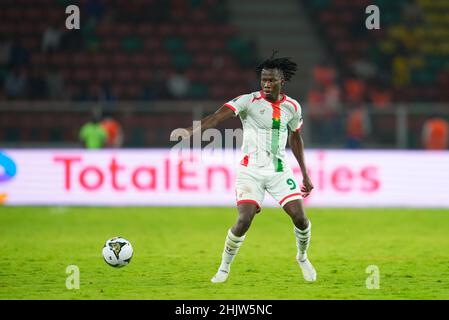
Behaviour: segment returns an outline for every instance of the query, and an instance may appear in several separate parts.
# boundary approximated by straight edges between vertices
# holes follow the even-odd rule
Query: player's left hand
[[[310,195],[310,193],[314,187],[309,176],[305,176],[303,179],[303,186],[301,187],[301,191],[304,198],[305,198]]]

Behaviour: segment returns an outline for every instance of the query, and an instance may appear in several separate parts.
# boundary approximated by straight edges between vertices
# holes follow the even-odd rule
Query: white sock
[[[244,235],[240,237],[235,236],[229,228],[228,233],[225,242],[224,251],[223,249],[222,257],[222,261],[219,270],[228,271],[229,273],[230,266],[238,252],[241,245],[242,245],[246,235]]]
[[[296,238],[297,250],[297,258],[301,261],[303,261],[307,259],[307,250],[309,246],[311,237],[311,225],[310,219],[309,222],[308,226],[305,230],[301,230],[294,226],[294,233]]]

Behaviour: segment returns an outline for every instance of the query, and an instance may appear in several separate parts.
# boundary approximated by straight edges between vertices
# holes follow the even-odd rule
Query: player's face
[[[284,82],[281,70],[275,69],[263,69],[261,73],[261,86],[264,93],[267,98],[271,100],[277,100],[278,97],[281,91]]]

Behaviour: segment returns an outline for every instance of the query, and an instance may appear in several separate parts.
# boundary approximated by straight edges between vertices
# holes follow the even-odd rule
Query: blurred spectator
[[[164,99],[170,98],[170,95],[168,91],[167,81],[166,76],[162,69],[156,69],[153,73],[153,78],[151,82],[149,82],[143,86],[143,95],[147,100]]]
[[[28,78],[25,68],[14,67],[9,73],[6,77],[4,85],[5,93],[8,98],[19,98],[24,96],[26,91]]]
[[[422,132],[422,142],[425,149],[430,150],[444,150],[448,149],[449,130],[449,126],[448,122],[444,119],[440,118],[432,118],[427,120],[424,124]]]
[[[117,98],[112,91],[110,82],[103,82],[100,88],[99,94],[98,97],[98,101],[102,103],[103,104],[105,104],[109,107],[113,105],[116,102]]]
[[[95,109],[91,120],[82,126],[79,133],[79,138],[85,148],[90,149],[99,149],[104,147],[107,140],[107,134],[103,127],[100,123],[101,118],[99,109]]]
[[[410,26],[415,26],[420,24],[423,20],[423,13],[422,13],[420,5],[414,0],[408,0],[404,5],[403,7],[402,14],[405,22]]]
[[[55,67],[50,67],[50,68],[47,72],[45,78],[46,84],[48,91],[48,95],[50,99],[64,99],[68,96],[67,95],[65,87],[64,78],[60,71]]]
[[[341,110],[342,105],[341,102],[341,90],[337,84],[330,84],[325,88],[324,93],[324,102],[325,116],[325,120],[331,131],[331,135],[329,141],[333,142],[337,139],[341,138],[340,135],[342,131],[341,116]]]
[[[25,47],[23,47],[20,41],[21,40],[16,39],[13,43],[11,48],[10,55],[10,59],[9,63],[10,67],[17,67],[28,66],[30,59],[30,55],[28,51]]]
[[[113,118],[111,117],[113,116],[108,115],[101,121],[101,125],[106,133],[107,133],[107,139],[105,145],[105,147],[110,148],[118,148],[122,146],[123,144],[124,137],[122,128],[119,122]]]
[[[318,65],[313,68],[313,78],[315,83],[324,87],[332,83],[336,80],[336,72],[335,67],[326,62],[322,63],[322,64]]]
[[[10,61],[11,51],[12,45],[10,41],[9,41],[0,34],[0,66],[3,66],[7,65]]]
[[[363,80],[355,78],[347,78],[344,82],[345,93],[346,101],[351,104],[358,104],[365,100],[365,85],[363,81]]]
[[[145,101],[152,101],[157,99],[157,96],[156,91],[152,85],[150,84],[146,84],[142,86],[142,89],[140,94],[140,98]]]
[[[167,82],[167,86],[169,93],[170,94],[172,98],[180,99],[185,97],[188,95],[190,86],[190,82],[188,78],[183,74],[179,73],[174,73],[168,78]]]
[[[98,102],[102,107],[102,109],[107,109],[109,111],[115,107],[115,103],[119,96],[120,92],[113,89],[108,81],[104,81],[101,85],[99,84],[91,84],[89,90],[89,99]],[[119,86],[114,86],[117,87]]]
[[[404,87],[410,83],[410,68],[408,62],[406,58],[398,55],[393,60],[392,67],[393,65],[392,76],[392,82],[395,87],[398,88]]]
[[[224,67],[225,63],[225,58],[223,54],[216,54],[218,55],[214,55],[212,59],[212,63],[211,65],[213,69],[221,69]]]
[[[86,4],[85,5],[85,10],[87,14],[88,18],[88,23],[93,23],[94,25],[99,22],[102,18],[105,12],[105,8],[101,0],[87,0]]]
[[[317,89],[311,89],[308,94],[307,105],[308,115],[310,123],[310,127],[313,131],[312,137],[316,138],[318,143],[322,144],[325,140],[325,132],[324,134],[325,129],[324,124],[321,120],[322,116],[322,110],[320,109],[324,99],[321,92]]]
[[[359,104],[352,108],[349,112],[346,124],[346,142],[347,148],[352,149],[357,149],[362,148],[364,139],[369,133],[370,127],[366,112],[361,104]]]
[[[369,92],[369,97],[371,101],[376,109],[383,109],[388,108],[391,106],[392,98],[392,94],[391,90],[384,88],[379,88],[373,87]]]
[[[85,83],[81,83],[76,89],[74,93],[74,96],[72,97],[74,101],[84,102],[91,101],[96,101],[96,98],[98,97],[93,96],[87,84]]]
[[[42,52],[46,53],[49,52],[53,52],[59,50],[61,44],[61,40],[63,33],[61,29],[56,25],[53,24],[48,27],[47,28],[44,32],[41,43],[41,48]]]
[[[48,89],[47,84],[45,80],[43,70],[39,67],[34,67],[32,70],[31,74],[28,81],[28,91],[27,98],[32,99],[43,99],[48,98]]]
[[[368,60],[366,59],[361,58],[355,61],[354,61],[352,65],[352,69],[354,73],[358,78],[367,79],[374,78],[377,74],[378,73],[377,66]]]
[[[340,117],[341,111],[341,94],[340,89],[336,82],[336,72],[334,67],[328,64],[322,64],[317,66],[313,70],[313,77],[314,81],[313,88],[309,93],[308,100],[309,118],[311,123],[311,127],[313,131],[318,143],[323,144],[327,144],[332,143],[342,136],[342,126]]]
[[[61,39],[60,48],[67,52],[78,52],[83,50],[85,46],[82,33],[81,30],[77,30],[75,29],[68,32],[63,33]]]

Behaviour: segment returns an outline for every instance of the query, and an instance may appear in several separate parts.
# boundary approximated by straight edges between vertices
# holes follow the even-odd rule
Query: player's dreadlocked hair
[[[273,51],[272,56],[264,61],[258,65],[256,69],[259,75],[263,69],[278,69],[282,71],[283,75],[285,81],[289,81],[296,72],[297,70],[297,65],[295,62],[291,61],[289,57],[275,58],[277,51]]]

